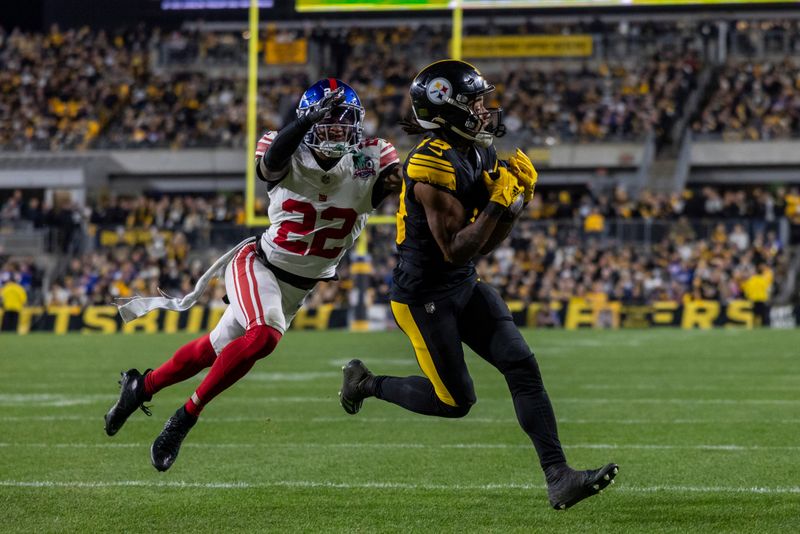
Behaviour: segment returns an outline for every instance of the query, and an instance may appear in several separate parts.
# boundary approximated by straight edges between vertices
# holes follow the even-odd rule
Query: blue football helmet
[[[298,118],[315,109],[327,94],[339,88],[344,88],[345,99],[342,103],[334,108],[330,114],[312,127],[304,138],[305,144],[325,156],[331,158],[341,158],[346,154],[353,151],[362,139],[363,123],[365,111],[357,94],[350,86],[338,79],[328,78],[317,81],[304,92],[297,109]]]

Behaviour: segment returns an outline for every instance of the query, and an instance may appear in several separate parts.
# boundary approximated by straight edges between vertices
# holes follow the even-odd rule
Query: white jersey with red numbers
[[[287,176],[268,192],[270,203],[268,212],[271,224],[261,237],[261,246],[269,263],[292,274],[313,279],[333,278],[338,264],[346,251],[351,247],[365,226],[368,216],[373,210],[372,191],[380,173],[391,164],[399,162],[398,154],[392,144],[382,139],[366,139],[359,144],[354,152],[343,156],[334,167],[326,171],[319,166],[309,148],[303,143],[293,154]],[[256,158],[261,157],[266,152],[277,132],[268,132],[259,140]]]

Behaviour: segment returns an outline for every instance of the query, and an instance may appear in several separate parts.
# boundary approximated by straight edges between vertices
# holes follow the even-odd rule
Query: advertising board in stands
[[[640,6],[651,7],[714,6],[760,4],[797,4],[799,0],[636,0],[461,0],[460,4],[465,9],[543,8],[623,7]],[[421,9],[449,9],[457,6],[457,2],[453,0],[296,0],[296,10],[300,12],[319,11],[375,11]]]
[[[265,63],[272,65],[306,64],[308,59],[308,44],[306,39],[294,39],[285,41],[274,38],[270,38],[266,40],[265,53]]]
[[[717,327],[752,328],[767,324],[779,328],[793,327],[800,322],[800,306],[779,306],[765,309],[761,316],[754,310],[753,303],[743,300],[735,300],[726,304],[710,300],[693,301],[683,304],[667,301],[644,305],[623,305],[618,302],[611,302],[598,306],[584,299],[576,298],[566,302],[536,303],[526,305],[521,302],[508,302],[515,324],[525,327],[580,329],[578,328],[629,328],[678,327],[686,329],[705,329]],[[115,306],[91,306],[84,308],[73,306],[53,306],[49,307],[28,307],[19,312],[0,312],[0,332],[8,334],[27,334],[33,332],[53,332],[61,335],[70,332],[89,334],[96,333],[197,333],[207,331],[216,326],[225,308],[195,307],[185,312],[157,310],[138,320],[125,324],[120,320]],[[292,328],[321,330],[348,327],[348,310],[325,305],[314,309],[300,309],[292,324]],[[387,314],[386,328],[391,328],[391,317]]]
[[[528,35],[524,36],[512,35],[504,36],[465,36],[462,40],[462,55],[467,58],[534,57],[588,57],[592,55],[593,49],[592,37],[588,35]]]

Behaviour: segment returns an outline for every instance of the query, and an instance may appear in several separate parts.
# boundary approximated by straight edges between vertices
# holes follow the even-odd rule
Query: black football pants
[[[467,284],[457,294],[425,303],[412,305],[392,301],[392,310],[398,324],[411,341],[419,364],[425,376],[395,377],[377,376],[375,396],[420,414],[454,418],[466,415],[476,400],[472,379],[465,363],[462,342],[501,372],[505,378],[511,393],[518,421],[535,446],[542,468],[566,461],[558,436],[555,415],[544,387],[538,365],[526,342],[513,322],[509,309],[495,290],[483,283]]]

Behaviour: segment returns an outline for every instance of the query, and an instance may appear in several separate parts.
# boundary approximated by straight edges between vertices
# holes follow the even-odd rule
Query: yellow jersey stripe
[[[409,166],[415,165],[437,169],[447,173],[453,173],[456,171],[452,168],[449,168],[445,166],[435,163],[428,161],[419,160],[412,157],[409,160]]]
[[[393,313],[398,324],[411,341],[419,364],[426,377],[432,382],[437,396],[441,401],[450,406],[457,407],[457,404],[443,383],[434,364],[429,350],[421,333],[412,316],[409,306],[395,301],[391,301],[391,305]]]
[[[409,164],[405,172],[409,178],[416,181],[428,183],[446,188],[455,191],[456,189],[456,176],[454,172],[448,172],[432,167],[415,164]]]
[[[405,216],[406,218],[407,210],[405,203],[406,189],[406,184],[405,180],[402,180],[401,192],[399,196],[399,203],[398,210],[396,214],[396,228],[397,232],[396,239],[396,243],[400,244],[404,242],[406,235]]]
[[[416,153],[410,156],[411,159],[418,159],[424,161],[433,163],[447,167],[451,169],[454,169],[453,165],[445,158],[440,158],[424,154]]]

